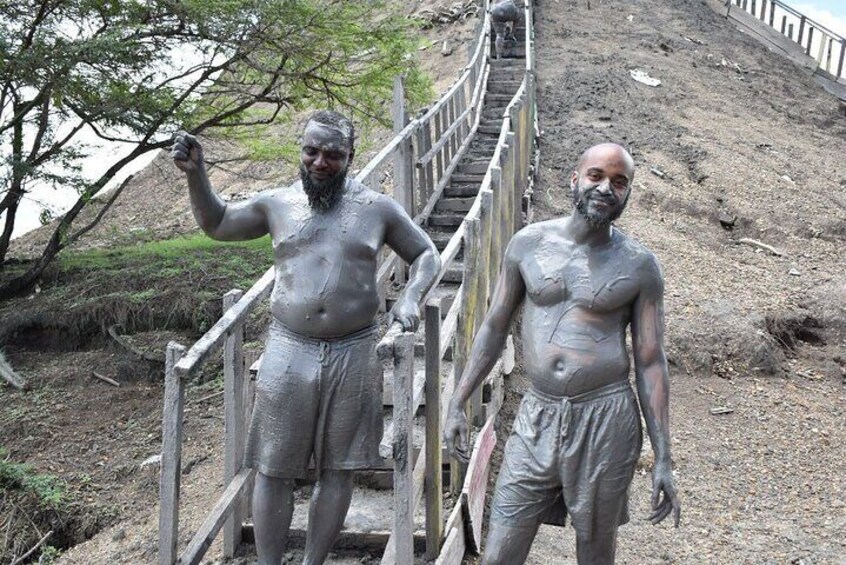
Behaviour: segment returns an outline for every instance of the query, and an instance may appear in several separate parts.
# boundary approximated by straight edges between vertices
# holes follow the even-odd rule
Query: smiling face
[[[581,156],[578,167],[573,173],[571,180],[571,186],[573,201],[578,212],[591,226],[599,228],[608,226],[622,214],[629,196],[634,175],[634,164],[630,155],[621,146],[614,144],[600,144],[589,149]]]
[[[349,164],[353,156],[351,134],[333,126],[310,120],[304,132],[301,156],[300,175],[303,189],[308,197],[310,206],[317,211],[324,212],[330,210],[338,199],[344,187]]]
[[[342,172],[346,172],[353,155],[348,137],[338,129],[311,120],[306,127],[303,138],[301,156],[301,161],[313,181],[324,182]]]

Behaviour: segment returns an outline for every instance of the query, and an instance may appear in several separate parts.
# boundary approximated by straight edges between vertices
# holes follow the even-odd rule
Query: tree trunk
[[[24,172],[23,157],[23,125],[21,121],[13,127],[12,138],[12,176],[10,189],[3,201],[0,210],[6,211],[5,226],[0,237],[0,272],[2,270],[8,251],[19,204],[24,194],[23,185]],[[13,112],[19,112],[17,103],[13,108]]]

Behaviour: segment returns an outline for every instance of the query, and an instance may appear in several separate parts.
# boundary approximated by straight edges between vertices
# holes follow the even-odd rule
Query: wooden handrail
[[[179,378],[186,378],[201,366],[208,358],[222,347],[225,340],[234,327],[244,323],[256,305],[270,294],[275,278],[275,267],[271,267],[262,276],[234,306],[225,312],[222,316],[188,351],[175,366],[174,371]]]

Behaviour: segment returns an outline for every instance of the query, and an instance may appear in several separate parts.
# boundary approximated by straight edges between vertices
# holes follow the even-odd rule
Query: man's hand
[[[415,332],[419,326],[420,318],[420,310],[418,304],[412,301],[410,303],[407,299],[402,299],[396,303],[389,313],[388,324],[390,327],[394,322],[399,323],[405,332]]]
[[[468,438],[468,428],[466,416],[461,406],[450,401],[444,432],[444,441],[450,456],[456,459],[466,465],[469,461]]]
[[[178,131],[174,136],[174,143],[170,154],[176,165],[179,169],[186,173],[194,172],[203,166],[203,149],[196,137],[183,131]]]
[[[672,511],[674,517],[674,525],[678,528],[680,521],[680,503],[672,475],[671,462],[656,462],[652,470],[653,484],[653,489],[651,503],[653,512],[649,518],[652,525],[656,525],[667,517]],[[663,491],[663,497],[660,495]]]

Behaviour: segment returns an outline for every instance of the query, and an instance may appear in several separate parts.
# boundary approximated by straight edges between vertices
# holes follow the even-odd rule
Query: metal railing
[[[844,61],[846,57],[846,39],[840,35],[801,13],[780,0],[727,0],[726,5],[730,8],[738,8],[766,23],[803,48],[806,54],[817,61],[818,69],[827,73],[836,80],[844,77]]]

